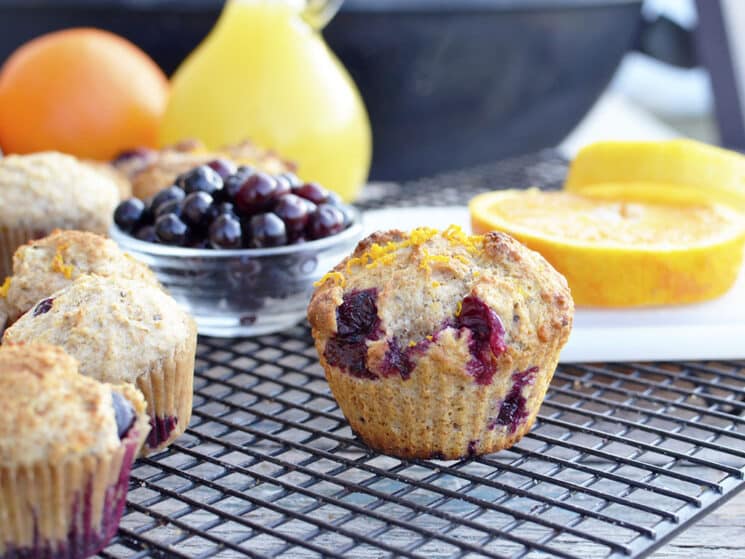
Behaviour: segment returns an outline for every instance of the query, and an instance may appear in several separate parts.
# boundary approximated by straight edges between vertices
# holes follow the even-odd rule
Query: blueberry
[[[291,193],[292,183],[285,177],[281,175],[274,177],[277,183],[277,187],[276,191],[274,195],[275,200],[278,200],[287,195]]]
[[[348,206],[343,207],[339,208],[343,215],[344,216],[343,227],[345,229],[353,223],[354,219],[352,212]]]
[[[353,221],[353,215],[351,210],[349,206],[343,203],[341,197],[337,194],[333,192],[329,192],[329,194],[325,203],[333,206],[340,210],[344,216],[344,228],[348,227]]]
[[[213,197],[206,192],[198,191],[187,195],[182,204],[182,220],[188,225],[195,228],[201,228],[206,227],[211,219],[210,211],[213,205]]]
[[[249,165],[239,165],[234,174],[237,175],[242,176],[246,178],[257,171],[255,168]]]
[[[135,238],[145,242],[150,242],[154,243],[158,241],[157,236],[155,233],[155,227],[152,225],[146,225],[136,230],[134,234]]]
[[[114,221],[120,229],[127,232],[131,232],[140,221],[145,210],[145,204],[140,200],[136,198],[131,198],[120,203],[115,210],[114,215]]]
[[[287,194],[279,199],[275,208],[274,213],[283,220],[289,233],[299,235],[304,229],[308,221],[310,213],[309,208],[305,200],[293,194]]]
[[[377,291],[372,289],[349,292],[344,295],[342,304],[336,309],[337,333],[327,341],[324,351],[324,356],[329,364],[343,368],[346,372],[355,377],[373,379],[378,378],[367,368],[367,340],[378,340],[381,333],[377,305]]]
[[[272,176],[259,172],[249,176],[241,185],[234,197],[234,202],[239,210],[245,214],[249,215],[270,210],[276,200],[278,191],[278,183]]]
[[[155,216],[153,212],[152,207],[147,205],[147,201],[145,207],[141,217],[139,221],[138,226],[152,225],[154,222]]]
[[[118,436],[120,440],[125,438],[135,421],[135,410],[130,402],[118,392],[112,390],[112,403],[117,429]]]
[[[285,179],[289,182],[291,187],[298,187],[303,184],[301,180],[293,173],[289,172],[285,172],[280,175],[279,176]]]
[[[238,217],[236,211],[234,204],[228,202],[224,202],[216,205],[217,214],[219,215],[223,214],[227,214]]]
[[[338,208],[341,209],[343,208],[344,204],[341,198],[337,193],[333,192],[328,192],[327,198],[325,202],[326,203]]]
[[[112,165],[117,166],[127,163],[131,161],[137,160],[140,165],[144,166],[154,160],[157,156],[154,150],[147,148],[134,148],[119,153],[111,162]]]
[[[212,248],[210,242],[206,239],[201,235],[188,235],[183,245],[190,248],[201,249],[207,249]]]
[[[312,214],[316,211],[318,206],[314,203],[309,200],[301,198],[304,202],[305,203],[308,210],[308,214]]]
[[[214,170],[224,181],[228,177],[236,172],[236,168],[235,164],[228,160],[224,159],[216,159],[207,163],[207,166]]]
[[[380,321],[377,306],[377,291],[373,289],[353,291],[344,295],[342,304],[338,306],[336,311],[337,319],[337,336],[344,338],[349,341],[361,341],[373,336],[379,327]]]
[[[235,172],[224,180],[224,186],[221,192],[221,200],[228,202],[233,202],[238,191],[248,177],[252,175],[255,171],[251,166],[239,166]]]
[[[222,202],[218,203],[215,203],[209,208],[208,213],[208,219],[209,223],[210,223],[219,216],[224,214],[229,215],[235,218],[235,219],[239,219],[237,213],[233,204],[229,202]]]
[[[491,383],[496,372],[494,357],[498,357],[506,350],[505,339],[505,330],[499,317],[491,308],[478,298],[473,296],[467,296],[462,300],[460,312],[456,318],[456,327],[470,330],[471,340],[469,347],[472,358],[467,365],[467,372],[473,376],[478,384],[487,385]]]
[[[177,185],[181,186],[187,194],[200,191],[210,194],[223,188],[223,180],[218,172],[206,165],[201,165],[179,176],[176,181]]]
[[[326,202],[329,192],[319,184],[314,182],[309,182],[292,188],[292,193],[308,200],[318,205]]]
[[[159,208],[162,204],[175,200],[180,201],[184,199],[185,195],[184,190],[174,184],[158,192],[153,198],[150,204],[150,209],[155,217],[156,216]]]
[[[182,212],[183,208],[183,200],[177,200],[173,199],[175,200],[170,200],[159,205],[154,215],[156,221],[160,216],[168,214],[172,214],[181,217]]]
[[[253,248],[271,247],[284,245],[287,241],[287,234],[284,222],[276,215],[272,213],[263,213],[252,217],[249,222],[249,230],[250,234],[249,241],[249,246]]]
[[[35,317],[48,312],[52,308],[54,299],[52,298],[46,298],[37,303],[32,312],[32,315]]]
[[[228,214],[221,214],[212,223],[209,228],[209,242],[212,247],[218,249],[231,249],[240,248],[242,244],[242,231],[240,221],[236,218]]]
[[[169,213],[157,218],[155,224],[155,233],[159,241],[165,244],[176,245],[182,245],[185,241],[188,230],[187,225],[176,215]]]
[[[306,228],[306,232],[309,238],[316,239],[327,237],[341,232],[344,228],[344,214],[337,208],[327,204],[322,204],[317,207],[315,212],[311,214]]]

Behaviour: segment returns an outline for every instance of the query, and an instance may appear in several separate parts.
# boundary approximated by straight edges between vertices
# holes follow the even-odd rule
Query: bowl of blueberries
[[[250,336],[282,331],[304,319],[314,283],[352,251],[363,232],[360,213],[317,183],[304,183],[292,174],[270,175],[246,166],[236,166],[230,161],[218,159],[190,170],[177,177],[174,184],[163,189],[146,201],[133,198],[121,202],[116,209],[110,235],[124,250],[150,267],[167,290],[194,316],[201,334],[223,337]]]

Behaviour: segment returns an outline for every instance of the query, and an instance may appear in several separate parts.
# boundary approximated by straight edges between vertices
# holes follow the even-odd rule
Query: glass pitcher
[[[249,139],[263,147],[276,150],[282,157],[297,162],[299,176],[305,180],[318,182],[340,194],[347,202],[355,198],[366,180],[371,159],[371,136],[369,120],[359,93],[349,75],[321,37],[320,30],[334,15],[341,0],[228,0],[215,26],[206,38],[186,59],[173,76],[171,96],[162,127],[161,140],[163,144],[175,143],[185,138],[199,138],[212,149]]]

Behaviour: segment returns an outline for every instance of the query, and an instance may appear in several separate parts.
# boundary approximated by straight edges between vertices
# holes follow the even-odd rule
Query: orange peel
[[[669,141],[623,142],[615,141],[597,142],[582,149],[571,163],[564,187],[568,192],[584,192],[588,187],[600,183],[645,183],[666,186],[670,189],[689,191],[699,190],[707,194],[709,201],[727,204],[745,211],[745,156],[739,153],[688,139],[678,139]]]

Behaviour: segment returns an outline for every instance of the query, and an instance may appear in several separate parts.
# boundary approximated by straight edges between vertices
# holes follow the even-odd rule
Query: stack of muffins
[[[71,231],[55,231],[50,235],[22,246],[16,251],[13,261],[13,275],[8,277],[0,290],[0,297],[9,325],[3,335],[3,343],[22,343],[39,342],[58,346],[77,359],[82,374],[103,382],[132,383],[144,394],[152,428],[145,445],[146,452],[162,449],[184,431],[191,416],[194,362],[196,347],[196,326],[192,318],[163,290],[152,272],[143,264],[120,251],[114,242],[89,232]]]
[[[124,507],[131,465],[138,454],[163,449],[184,432],[191,416],[196,333],[195,323],[161,287],[149,268],[121,252],[113,242],[91,232],[57,231],[21,246],[13,256],[13,272],[0,289],[0,304],[8,323],[0,348],[0,408],[7,411],[0,425],[0,557],[88,557],[103,547],[115,532]]]

